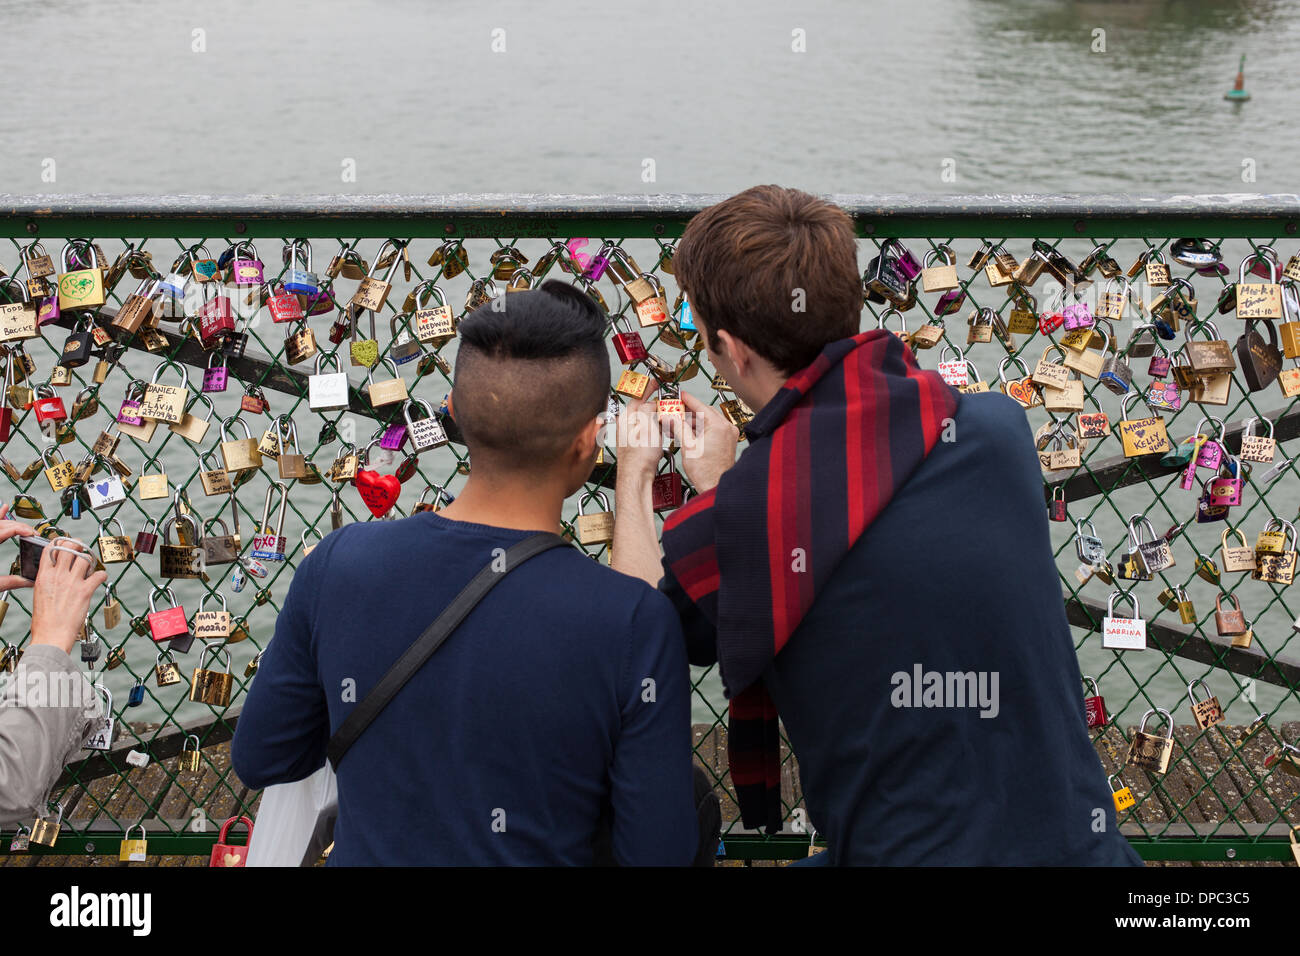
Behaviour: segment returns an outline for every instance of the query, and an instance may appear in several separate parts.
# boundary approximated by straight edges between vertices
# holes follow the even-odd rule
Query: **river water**
[[[92,5],[53,0],[36,5],[0,1],[0,57],[15,65],[0,122],[0,190],[13,193],[210,194],[326,194],[526,192],[593,193],[729,192],[763,181],[839,193],[1223,193],[1296,191],[1294,157],[1300,136],[1283,120],[1300,84],[1293,66],[1300,51],[1299,1],[1069,3],[1064,0],[916,0],[907,4],[837,0],[706,3],[664,0],[646,9],[574,0],[558,8],[519,1],[457,5],[400,0],[322,0],[217,6],[147,0]],[[1114,674],[1112,707],[1132,698],[1128,718],[1148,705],[1136,689],[1148,668],[1099,650],[1095,634],[1080,651],[1084,672]],[[1213,681],[1234,722],[1278,705],[1278,694],[1262,684],[1253,703],[1220,675]],[[1145,693],[1186,721],[1185,682],[1204,669],[1155,676]],[[1279,603],[1270,607],[1268,649],[1286,648],[1290,610]],[[1243,53],[1251,103],[1223,102]],[[138,608],[148,594],[125,578],[123,596]],[[259,610],[259,639],[269,638],[274,616]],[[1102,535],[1113,545],[1124,496]],[[155,720],[161,712],[151,701],[130,716]],[[1192,594],[1202,611],[1214,592],[1195,585]],[[243,506],[260,513],[261,482]],[[246,643],[236,650],[236,671],[248,656]],[[716,680],[705,686],[718,703]]]

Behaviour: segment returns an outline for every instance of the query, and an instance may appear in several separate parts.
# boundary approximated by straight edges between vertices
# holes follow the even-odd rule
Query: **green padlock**
[[[358,311],[350,308],[352,315],[352,322],[350,348],[350,359],[353,366],[372,368],[379,362],[379,347],[376,336],[375,325],[375,312],[369,312],[370,330],[370,338],[358,340],[358,331],[359,315]]]

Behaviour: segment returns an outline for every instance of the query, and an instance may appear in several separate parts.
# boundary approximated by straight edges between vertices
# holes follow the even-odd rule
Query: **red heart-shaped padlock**
[[[382,517],[392,508],[399,498],[401,487],[401,481],[394,475],[382,475],[375,471],[367,469],[361,469],[356,473],[355,484],[363,501],[375,517]]]

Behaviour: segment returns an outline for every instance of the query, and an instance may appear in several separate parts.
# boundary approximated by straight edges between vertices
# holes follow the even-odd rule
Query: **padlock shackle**
[[[231,652],[225,647],[224,644],[209,645],[205,647],[200,659],[200,664],[198,670],[207,670],[208,655],[213,654],[224,654],[224,659],[225,673],[230,673]],[[214,657],[214,661],[218,658]]]
[[[221,421],[220,436],[222,442],[238,440],[229,437],[229,426],[236,424],[240,425],[244,431],[244,436],[243,440],[250,440],[252,437],[248,425],[236,415]]]
[[[580,496],[578,504],[578,511],[580,516],[585,515],[585,503],[594,497],[599,500],[603,512],[609,512],[608,499],[597,488],[591,488],[584,495]]]
[[[1107,617],[1115,617],[1114,611],[1114,607],[1118,599],[1127,599],[1133,608],[1133,619],[1141,619],[1139,598],[1131,591],[1125,591],[1117,589],[1112,591],[1108,598],[1107,609]]]
[[[1203,689],[1207,700],[1213,696],[1204,680],[1200,678],[1198,678],[1191,681],[1187,686],[1189,699],[1193,705],[1200,703],[1195,696],[1194,688],[1198,685]]]
[[[434,279],[427,279],[421,281],[412,291],[417,311],[426,307],[424,303],[429,295],[436,295],[438,299],[438,307],[445,307],[447,303],[446,295]]]
[[[1144,714],[1140,723],[1138,733],[1146,733],[1146,724],[1148,719],[1155,714],[1162,715],[1163,721],[1168,727],[1168,732],[1165,739],[1172,740],[1174,723],[1171,715],[1169,711],[1157,707],[1147,710]]]
[[[1013,355],[1009,355],[999,362],[998,373],[1001,384],[1007,384],[1006,371],[1008,364],[1015,363],[1023,374],[1023,377],[1029,377],[1030,373],[1026,365],[1018,356]]]
[[[1086,685],[1091,685],[1092,696],[1100,697],[1100,694],[1096,680],[1092,676],[1082,675],[1082,682]]]
[[[1280,259],[1273,247],[1269,245],[1264,245],[1256,248],[1244,258],[1239,268],[1238,284],[1246,283],[1246,269],[1256,262],[1263,262],[1269,266],[1270,274],[1269,280],[1270,284],[1278,284],[1281,267]]]
[[[204,594],[200,601],[199,612],[204,612],[206,601],[210,596],[217,596],[221,602],[221,611],[228,611],[228,607],[224,595],[219,591],[212,591]]]
[[[262,533],[266,534],[270,532],[269,520],[272,496],[277,490],[279,493],[279,505],[274,533],[276,537],[282,536],[284,517],[287,500],[287,487],[281,482],[273,480],[268,487],[264,501],[264,509],[262,517],[261,528]]]
[[[384,257],[384,251],[391,245],[394,249],[394,258],[387,268],[382,281],[390,283],[397,267],[402,261],[401,250],[406,246],[406,242],[398,239],[386,239],[380,247],[370,270],[367,274],[367,278],[374,278],[377,265]]]

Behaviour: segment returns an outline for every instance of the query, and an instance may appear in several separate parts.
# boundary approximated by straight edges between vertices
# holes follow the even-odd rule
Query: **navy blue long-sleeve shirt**
[[[645,583],[602,566],[572,549],[554,549],[523,563],[492,591],[358,739],[338,769],[339,813],[330,865],[590,864],[598,815],[612,810],[613,853],[620,864],[689,864],[698,844],[691,766],[688,671],[680,625],[670,602]],[[398,521],[349,525],[329,535],[298,568],[239,720],[232,750],[234,770],[253,789],[302,779],[323,765],[328,738],[385,672],[492,556],[530,533],[453,521],[428,511]]]
[[[947,441],[942,439],[845,556],[763,678],[797,757],[809,816],[827,842],[831,863],[864,865],[1137,865],[1141,861],[1116,828],[1112,797],[1086,729],[1079,672],[1050,541],[1040,472],[1027,419],[1014,401],[996,393],[962,395]],[[694,665],[716,661],[716,633],[669,573],[660,585],[680,609]]]

